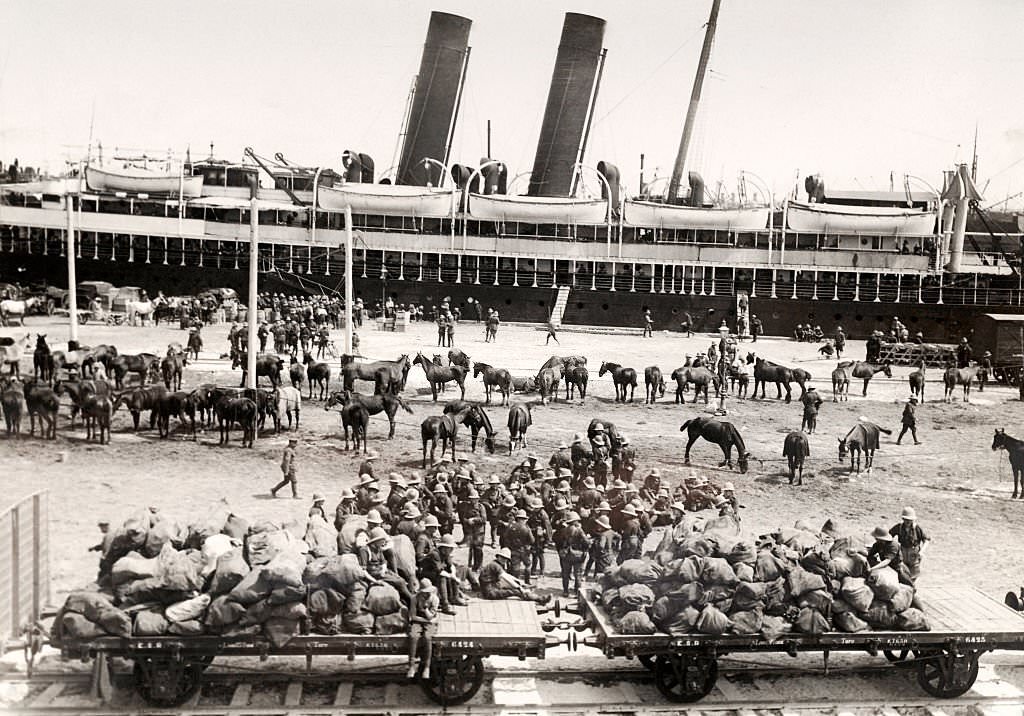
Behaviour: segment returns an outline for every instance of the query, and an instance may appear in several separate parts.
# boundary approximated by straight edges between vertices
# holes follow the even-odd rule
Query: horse
[[[536,378],[536,383],[540,392],[542,405],[557,398],[558,388],[561,378],[561,372],[559,368],[545,368],[540,370]]]
[[[299,362],[295,356],[290,356],[289,371],[289,377],[292,387],[297,389],[301,389],[302,384],[306,379],[306,369],[305,364]]]
[[[146,318],[152,318],[155,310],[155,306],[153,302],[148,299],[144,301],[126,301],[126,308],[127,322],[131,325],[137,325],[146,326]]]
[[[157,301],[154,306],[153,317],[154,326],[159,326],[161,320],[165,320],[169,324],[173,323],[175,319],[178,315],[179,309],[177,305],[173,305],[169,302]]]
[[[831,376],[832,380],[833,402],[848,401],[849,397],[850,375],[848,369],[841,367],[837,367],[832,372]]]
[[[794,381],[793,371],[789,368],[773,363],[757,356],[754,363],[754,376],[755,380],[754,397],[756,398],[759,385],[761,390],[761,399],[765,399],[766,383],[775,383],[777,390],[777,399],[781,399],[783,385],[786,393],[785,403],[790,403],[792,399],[790,383]]]
[[[435,365],[422,354],[418,352],[412,363],[421,365],[431,388],[433,399],[436,403],[438,390],[446,383],[454,381],[459,385],[461,392],[461,398],[465,399],[465,377],[468,371],[460,365],[454,365],[446,367]]]
[[[597,417],[591,420],[588,426],[587,436],[592,446],[597,432],[596,427],[599,422],[602,425],[607,438],[609,451],[611,455],[617,455],[622,448],[621,435],[614,423],[604,418]]]
[[[159,384],[144,388],[137,388],[123,392],[115,397],[113,407],[114,413],[122,404],[126,405],[133,419],[134,430],[137,432],[140,428],[140,418],[142,410],[150,410],[150,430],[155,427],[157,415],[156,409],[159,400],[167,394],[165,387]]]
[[[785,437],[783,452],[783,456],[787,458],[789,469],[789,485],[802,485],[802,475],[805,458],[810,455],[809,444],[807,437],[802,431],[792,431]]]
[[[850,379],[857,378],[863,380],[863,385],[862,396],[866,396],[867,392],[868,384],[874,375],[880,372],[884,373],[888,378],[892,378],[891,361],[886,361],[883,363],[874,363],[862,361],[843,361],[838,364],[836,368],[841,368],[846,370]]]
[[[23,385],[23,390],[26,406],[30,419],[30,435],[34,435],[36,416],[40,418],[40,430],[42,439],[56,439],[56,427],[59,408],[59,399],[55,392],[48,386],[29,381]]]
[[[470,357],[461,350],[457,348],[452,348],[448,353],[449,365],[457,365],[465,368],[468,373],[472,366]]]
[[[88,355],[81,361],[81,371],[93,374],[97,363],[101,365],[107,372],[111,372],[115,360],[118,356],[118,350],[115,346],[106,344],[101,344],[94,347],[88,351]]]
[[[282,411],[286,415],[288,422],[288,430],[293,429],[292,424],[292,414],[295,414],[294,429],[298,430],[301,407],[301,392],[296,388],[292,386],[279,386],[273,391],[277,409],[277,422],[280,423],[280,418]]]
[[[799,385],[801,389],[801,393],[800,398],[802,399],[806,392],[806,383],[813,379],[810,372],[800,368],[792,368],[793,381]]]
[[[532,411],[530,403],[517,403],[511,405],[508,415],[507,424],[510,436],[509,449],[509,455],[511,455],[515,447],[525,448],[527,444],[526,437],[527,430],[532,423]]]
[[[354,381],[358,379],[373,382],[375,386],[375,392],[389,392],[398,393],[405,389],[408,373],[412,364],[407,354],[403,354],[395,361],[376,361],[364,363],[356,363],[353,355],[343,354],[340,359],[344,390],[354,390]]]
[[[62,369],[70,375],[71,371],[81,376],[84,372],[83,365],[86,364],[91,355],[91,350],[87,349],[77,349],[79,350],[57,351],[53,351],[51,355],[52,370],[53,376],[56,379]]]
[[[413,410],[405,403],[399,395],[392,393],[379,393],[368,395],[346,390],[344,391],[331,393],[325,405],[325,411],[336,405],[346,405],[350,402],[358,402],[366,408],[370,416],[383,412],[388,417],[390,429],[388,437],[389,441],[394,438],[396,414],[400,408],[413,415]]]
[[[573,398],[577,388],[582,400],[585,400],[586,396],[589,373],[586,367],[582,365],[573,365],[567,369],[563,377],[565,383],[566,393],[566,399],[569,400]]]
[[[82,412],[86,430],[86,440],[91,441],[95,435],[101,445],[110,443],[110,427],[113,411],[111,401],[107,395],[89,394],[82,403]]]
[[[688,384],[692,383],[695,388],[693,403],[703,391],[705,405],[709,404],[709,386],[714,385],[717,394],[720,389],[720,378],[714,373],[705,367],[681,367],[674,370],[670,377],[678,383],[674,399],[677,404],[685,404],[683,393]]]
[[[656,391],[661,394],[659,397],[664,397],[666,388],[664,379],[660,369],[656,366],[649,366],[644,369],[645,381],[645,402],[652,404],[656,402]]]
[[[456,441],[458,426],[465,418],[467,414],[472,408],[468,408],[456,414],[447,413],[441,416],[430,416],[421,423],[421,434],[423,454],[422,463],[422,470],[427,468],[427,443],[431,443],[430,458],[431,464],[434,463],[437,441],[441,442],[441,457],[444,457],[449,445],[453,461],[456,455]]]
[[[33,356],[33,374],[35,379],[50,382],[53,380],[53,364],[51,351],[45,339],[47,334],[38,334],[36,340],[36,344]]]
[[[470,428],[472,438],[471,451],[475,452],[478,437],[481,430],[485,433],[484,445],[487,452],[493,454],[495,450],[495,443],[494,439],[496,435],[489,418],[481,405],[467,402],[462,400],[453,400],[446,404],[443,413],[448,414],[456,414],[468,409],[466,416],[463,420],[463,424]]]
[[[750,371],[749,364],[742,360],[737,357],[730,365],[728,371],[728,376],[730,380],[730,390],[735,392],[737,398],[746,398],[749,385]]]
[[[157,417],[157,426],[161,438],[167,438],[169,434],[169,421],[171,417],[177,417],[183,424],[188,417],[190,428],[190,433],[193,441],[197,440],[195,422],[196,404],[191,392],[178,391],[164,395],[158,399],[154,411]]]
[[[918,370],[911,373],[908,377],[910,387],[911,395],[917,397],[922,404],[924,403],[924,390],[926,379],[926,365],[923,360]]]
[[[0,346],[0,374],[4,365],[10,365],[9,375],[20,377],[20,363],[28,347],[30,340],[31,333],[26,333],[23,338],[15,340],[11,345]]]
[[[160,369],[165,387],[169,390],[179,391],[181,388],[183,370],[187,363],[187,359],[183,353],[176,352],[173,348],[169,348],[167,355],[161,360]]]
[[[26,402],[24,388],[19,381],[12,380],[4,383],[0,391],[0,405],[3,409],[7,435],[20,436],[21,420],[28,410]]]
[[[261,376],[268,377],[273,388],[281,385],[281,374],[284,369],[284,360],[277,355],[265,354],[256,357],[256,383]],[[247,382],[248,362],[246,352],[233,352],[231,370],[241,367],[242,373],[241,387],[245,387]]]
[[[17,320],[19,325],[24,327],[24,318],[29,310],[39,304],[40,299],[33,297],[25,299],[7,299],[0,301],[0,323],[5,326],[9,326],[12,318]]]
[[[879,448],[880,438],[880,432],[890,436],[892,431],[868,422],[861,421],[843,438],[839,439],[839,461],[843,461],[849,451],[851,463],[851,472],[855,471],[859,475],[861,471],[861,453],[863,452],[865,459],[865,469],[870,475],[873,465],[873,458],[875,450]]]
[[[79,380],[75,381],[57,381],[52,388],[58,396],[64,394],[68,395],[71,401],[71,426],[73,429],[76,415],[83,409],[84,401],[91,395],[98,394],[106,396],[110,394],[110,386],[106,381],[92,380]]]
[[[134,373],[140,376],[141,386],[145,387],[147,379],[151,378],[155,380],[159,374],[160,366],[158,355],[150,353],[141,353],[136,355],[118,355],[111,363],[110,371],[113,375],[117,389],[122,390],[124,386],[124,379],[128,373]]]
[[[486,363],[480,362],[473,363],[473,377],[476,378],[482,375],[482,378],[485,389],[486,403],[490,404],[493,389],[496,385],[502,394],[502,406],[507,405],[512,391],[512,378],[508,370],[502,369],[497,369]]]
[[[702,437],[706,440],[717,444],[721,447],[725,459],[718,467],[727,466],[732,468],[732,449],[735,444],[737,451],[737,465],[741,474],[746,474],[748,467],[748,462],[751,455],[745,448],[745,444],[739,432],[732,423],[719,421],[709,417],[699,417],[688,420],[681,425],[680,432],[688,432],[688,440],[685,451],[684,463],[689,464],[690,449],[697,439]]]
[[[611,373],[616,392],[616,402],[627,402],[626,397],[626,388],[630,387],[630,396],[628,402],[632,402],[635,389],[637,386],[637,375],[635,370],[631,368],[621,366],[620,364],[609,362],[603,362],[599,370],[599,377],[603,376],[607,371]]]
[[[564,370],[574,365],[580,365],[585,366],[588,359],[584,356],[556,356],[552,355],[539,369],[560,367]]]
[[[208,427],[212,427],[214,418],[214,406],[215,400],[214,391],[217,387],[212,384],[204,384],[194,389],[190,393],[190,398],[195,406],[197,414],[199,415],[201,424]]]
[[[255,438],[257,423],[257,403],[250,399],[242,397],[235,397],[221,390],[214,406],[218,422],[219,434],[219,444],[225,446],[229,444],[231,429],[236,421],[243,430],[242,446],[252,448]]]
[[[313,398],[314,384],[319,388],[319,400],[324,400],[327,396],[329,392],[329,385],[331,372],[330,367],[327,363],[320,363],[315,361],[311,354],[304,352],[303,364],[306,365],[306,371],[309,395],[309,399]]]
[[[198,360],[199,354],[203,347],[203,340],[199,329],[197,328],[191,330],[186,345],[186,354],[191,354],[194,356],[193,360]]]
[[[969,397],[972,384],[979,371],[979,366],[972,366],[965,368],[958,368],[950,366],[946,369],[943,377],[945,389],[944,398],[944,402],[953,402],[952,395],[957,385],[963,386],[963,402],[969,402]]]
[[[1007,451],[1014,478],[1014,486],[1011,499],[1019,498],[1024,499],[1024,441],[1007,435],[1003,429],[996,429],[992,445],[992,450],[1003,449]]]
[[[525,393],[533,392],[537,390],[536,380],[536,376],[527,376],[525,377],[512,377],[512,388],[514,392]]]

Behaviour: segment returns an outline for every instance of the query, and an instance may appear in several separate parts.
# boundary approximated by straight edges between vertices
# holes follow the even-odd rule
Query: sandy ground
[[[800,425],[801,405],[774,400],[728,400],[729,419],[737,425],[755,458],[747,475],[717,467],[721,454],[717,447],[701,441],[693,449],[693,469],[736,484],[745,534],[754,535],[803,518],[818,526],[830,517],[866,534],[875,524],[894,525],[904,505],[914,506],[933,542],[925,558],[922,584],[972,584],[998,596],[1022,583],[1022,526],[1014,520],[1024,506],[1009,499],[1013,481],[1005,453],[990,450],[994,427],[1018,433],[1024,409],[1012,389],[997,387],[973,395],[971,403],[942,404],[938,370],[930,372],[926,404],[919,409],[920,447],[885,437],[873,473],[849,480],[849,466],[838,464],[837,442],[862,415],[898,431],[910,368],[896,368],[892,379],[876,376],[865,399],[855,384],[849,403],[832,404],[829,375],[836,362],[818,358],[816,346],[768,338],[756,343],[758,353],[778,362],[809,369],[824,400],[802,488],[788,486],[781,452],[784,435]],[[51,495],[51,566],[54,601],[93,578],[97,559],[87,548],[98,540],[97,520],[105,517],[115,524],[150,504],[185,523],[220,499],[248,519],[304,518],[312,492],[324,493],[332,510],[341,487],[354,484],[361,456],[344,452],[338,416],[316,401],[304,401],[299,453],[301,501],[269,497],[268,489],[280,478],[279,461],[287,436],[264,433],[252,449],[217,446],[217,432],[203,434],[195,444],[181,431],[162,441],[154,431],[132,432],[129,414],[117,413],[111,445],[86,444],[80,422],[73,431],[63,407],[56,442],[0,437],[0,469],[4,503],[45,488]],[[561,346],[544,347],[544,333],[528,326],[503,326],[497,344],[484,344],[482,324],[461,324],[457,344],[473,358],[507,368],[515,375],[531,375],[550,354],[586,354],[591,370],[591,391],[585,403],[560,401],[534,410],[528,445],[545,459],[560,441],[585,430],[592,416],[607,417],[629,435],[638,449],[641,470],[659,467],[672,485],[690,472],[683,464],[684,436],[678,431],[682,421],[715,407],[673,404],[672,391],[655,405],[644,405],[642,382],[632,403],[617,406],[609,376],[596,377],[602,360],[613,360],[639,369],[658,364],[667,375],[688,353],[707,348],[713,337],[659,334],[654,337],[561,332]],[[419,469],[419,422],[441,411],[441,404],[433,404],[420,367],[413,368],[405,395],[416,415],[400,413],[395,441],[387,441],[387,422],[382,415],[371,419],[370,446],[381,451],[378,474]],[[82,343],[114,343],[123,352],[164,352],[169,341],[183,341],[185,333],[176,329],[95,326],[81,327]],[[406,333],[380,333],[364,328],[362,350],[369,357],[393,359],[402,353],[437,352],[434,326],[421,323]],[[226,349],[226,325],[204,328],[206,349],[200,361],[186,371],[185,388],[208,380],[236,386],[241,375],[216,357]],[[479,471],[505,473],[524,456],[507,457],[506,410],[496,405],[487,411],[499,435],[497,455],[474,455]],[[51,319],[31,316],[25,330],[45,333],[53,346],[63,347],[68,326]],[[484,400],[481,381],[468,379],[466,399]],[[544,586],[556,587],[557,558],[550,556]],[[848,357],[863,358],[863,342],[851,342]],[[24,335],[18,327],[0,329],[0,335]]]

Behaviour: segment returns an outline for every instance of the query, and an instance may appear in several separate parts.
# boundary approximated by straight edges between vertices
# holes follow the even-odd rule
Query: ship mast
[[[715,35],[721,0],[713,0],[712,6],[697,70],[692,89],[690,101],[684,125],[683,132],[668,189],[667,199],[669,203],[673,202],[677,197],[698,107],[700,100],[705,76]]]

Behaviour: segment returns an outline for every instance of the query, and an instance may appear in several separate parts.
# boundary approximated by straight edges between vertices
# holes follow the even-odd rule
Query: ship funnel
[[[688,173],[688,181],[690,189],[689,206],[694,207],[702,207],[704,202],[705,185],[704,181],[699,173],[692,171]]]
[[[602,198],[606,200],[610,200],[613,212],[617,214],[619,210],[620,182],[620,173],[618,167],[608,162],[600,161],[597,165],[597,170],[604,178],[607,183],[601,182]]]
[[[435,11],[431,15],[412,102],[407,121],[396,184],[425,186],[429,183],[436,184],[437,166],[423,163],[428,158],[447,164],[469,52],[468,41],[472,21],[461,16]]]
[[[573,189],[576,162],[582,161],[586,146],[587,134],[596,97],[603,58],[602,47],[605,21],[599,18],[575,13],[566,13],[532,171],[528,194],[535,197],[556,197],[569,196]]]

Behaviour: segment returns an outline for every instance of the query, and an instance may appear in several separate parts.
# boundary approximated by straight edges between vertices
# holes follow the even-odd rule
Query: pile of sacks
[[[798,522],[798,526],[759,539],[754,547],[748,542],[728,543],[727,539],[711,534],[694,534],[677,543],[668,536],[653,558],[628,560],[604,574],[600,601],[620,634],[720,634],[762,635],[771,642],[790,632],[817,634],[832,631],[852,633],[873,629],[927,632],[929,625],[911,586],[900,584],[896,571],[887,566],[869,570],[866,548],[851,538],[810,531]]]
[[[306,526],[265,521],[250,524],[221,505],[204,518],[184,528],[159,513],[149,512],[129,519],[117,530],[100,562],[99,591],[72,592],[56,617],[52,635],[54,644],[103,636],[226,635],[264,634],[275,647],[281,647],[304,628],[318,633],[391,634],[405,631],[408,615],[394,586],[371,583],[353,551],[364,539],[354,531],[348,553],[338,554],[338,536],[326,521],[313,517]],[[409,579],[415,580],[414,548],[407,536],[394,536],[394,555]]]

